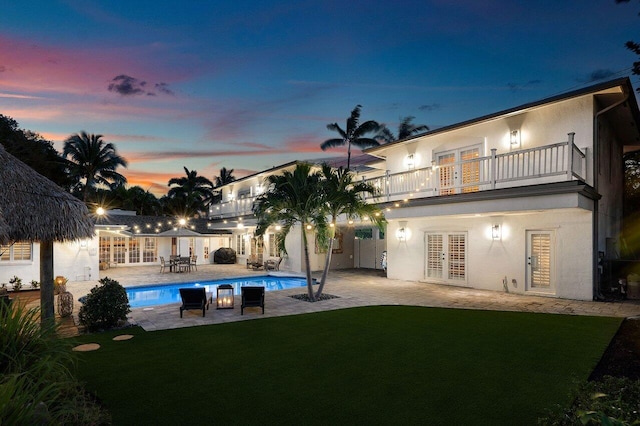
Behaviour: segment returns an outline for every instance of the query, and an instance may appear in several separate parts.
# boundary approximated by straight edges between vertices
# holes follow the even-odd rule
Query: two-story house
[[[625,148],[640,145],[640,112],[629,79],[622,78],[552,97],[460,123],[433,130],[417,136],[368,149],[369,159],[355,173],[378,188],[381,195],[370,200],[383,208],[389,223],[385,234],[363,224],[341,223],[339,250],[334,255],[332,267],[379,267],[379,252],[386,248],[388,264],[387,274],[391,278],[439,283],[485,289],[589,300],[597,296],[599,287],[599,260],[614,256],[622,227],[623,153]],[[263,246],[269,246],[267,256],[276,256],[270,234],[261,243],[252,233],[251,207],[255,197],[263,191],[264,176],[295,166],[294,162],[239,180],[222,188],[223,202],[211,210],[210,218],[234,232],[234,246],[241,257],[264,252]],[[288,253],[285,270],[303,270],[300,229],[287,240]],[[324,253],[316,253],[311,261],[313,270],[322,269]]]

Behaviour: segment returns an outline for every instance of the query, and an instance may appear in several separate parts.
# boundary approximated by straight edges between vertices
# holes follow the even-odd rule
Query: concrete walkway
[[[272,317],[372,305],[405,305],[467,309],[474,309],[620,317],[640,316],[640,301],[608,302],[577,301],[537,296],[525,296],[508,293],[389,279],[383,276],[381,271],[354,269],[331,272],[323,293],[339,296],[333,299],[312,303],[293,299],[290,295],[306,293],[306,288],[266,292],[264,316],[258,308],[246,309],[244,315],[240,316],[240,300],[236,297],[234,310],[217,310],[213,306],[203,318],[198,311],[185,311],[183,319],[179,317],[179,304],[133,309],[129,316],[129,321],[149,331]],[[265,271],[254,271],[239,265],[198,265],[198,271],[187,273],[160,273],[160,268],[155,266],[114,268],[100,272],[100,278],[108,277],[116,280],[126,287],[148,284],[201,281],[252,275],[264,275]],[[98,285],[97,281],[69,282],[66,288],[73,294],[75,299],[88,293],[92,287]]]

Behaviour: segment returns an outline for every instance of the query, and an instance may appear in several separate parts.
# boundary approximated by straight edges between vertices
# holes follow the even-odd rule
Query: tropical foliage
[[[311,165],[307,163],[299,163],[293,171],[285,170],[282,175],[271,175],[266,178],[268,190],[256,198],[253,209],[257,219],[256,235],[263,235],[271,225],[277,223],[281,223],[281,230],[277,235],[277,244],[280,252],[286,254],[285,238],[296,225],[301,225],[306,271],[307,291],[309,299],[315,301],[315,296],[313,291],[309,253],[309,236],[308,227],[315,230],[318,239],[321,244],[326,243],[327,233],[327,224],[322,197],[318,196],[321,191],[321,173],[312,171]]]
[[[16,304],[6,305],[0,302],[0,392],[0,424],[15,425],[54,424],[76,425],[97,424],[108,424],[110,419],[92,400],[73,375],[73,360],[69,340],[56,338],[57,326],[52,322],[39,323],[39,308],[26,309],[23,305]]]
[[[171,213],[190,217],[200,212],[206,211],[208,205],[211,201],[213,196],[213,184],[210,180],[203,176],[198,176],[196,169],[190,171],[186,166],[184,168],[186,176],[178,178],[173,178],[169,180],[168,185],[170,188],[167,195],[167,198],[175,200],[174,208],[176,209]]]
[[[67,167],[66,162],[53,147],[53,142],[46,140],[36,133],[26,130],[20,129],[17,122],[11,118],[0,114],[0,143],[4,146],[5,150],[60,186],[66,189],[70,189],[71,181],[66,172]]]
[[[312,166],[306,163],[301,163],[292,171],[286,171],[281,175],[272,175],[267,178],[268,190],[257,198],[253,209],[258,219],[256,235],[263,235],[270,226],[277,223],[281,225],[281,231],[277,234],[277,244],[281,252],[286,254],[285,239],[295,225],[299,225],[302,233],[308,296],[311,301],[319,299],[322,295],[330,264],[338,216],[365,218],[369,218],[377,225],[382,227],[384,223],[384,215],[376,206],[366,203],[362,197],[366,194],[375,194],[375,188],[363,182],[353,182],[353,175],[345,169],[341,168],[334,170],[328,165],[322,165],[321,171],[313,171]],[[313,291],[309,253],[309,234],[312,229],[315,233],[315,238],[319,245],[328,249],[326,260],[320,285],[317,291]]]
[[[217,189],[236,180],[235,176],[233,176],[234,169],[228,169],[225,167],[221,167],[219,176],[215,176],[215,189],[213,198],[212,202],[219,202],[222,200],[222,196],[221,191]]]
[[[429,127],[425,125],[416,125],[411,122],[416,118],[412,116],[407,116],[400,119],[397,136],[392,133],[386,126],[381,126],[376,138],[381,140],[386,143],[392,142],[398,140],[402,140],[420,132],[428,131]]]
[[[373,185],[360,181],[354,182],[353,174],[344,168],[332,169],[328,164],[323,164],[321,170],[322,175],[321,190],[325,212],[329,218],[329,243],[322,276],[316,295],[317,298],[322,294],[330,266],[335,238],[338,217],[343,216],[347,219],[369,219],[382,230],[385,223],[384,216],[378,207],[365,201],[363,197],[367,195],[376,195],[378,191]]]
[[[127,161],[122,157],[118,155],[115,146],[111,143],[104,142],[102,135],[90,134],[83,132],[70,136],[64,143],[63,156],[69,160],[69,174],[74,179],[75,185],[74,190],[81,193],[85,202],[89,201],[90,194],[95,191],[97,185],[109,186],[114,183],[121,184],[126,183],[126,178],[115,170],[119,167],[127,167]]]
[[[351,146],[353,145],[362,149],[379,145],[379,143],[374,137],[364,137],[368,134],[379,132],[382,126],[377,122],[370,120],[360,124],[361,105],[357,105],[352,111],[350,116],[346,121],[346,128],[342,129],[337,123],[331,123],[327,125],[327,129],[338,133],[341,138],[334,138],[324,141],[320,146],[323,151],[330,148],[347,145],[347,170],[350,170]]]
[[[130,311],[130,307],[126,291],[118,282],[107,277],[99,279],[101,286],[95,286],[86,297],[79,312],[79,322],[91,330],[115,328],[121,322],[126,320],[127,315]]]

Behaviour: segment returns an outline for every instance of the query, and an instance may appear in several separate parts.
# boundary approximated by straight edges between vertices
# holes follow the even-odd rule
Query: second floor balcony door
[[[480,158],[481,145],[475,146],[437,153],[436,158],[438,167],[439,185],[439,195],[446,195],[460,193],[475,192],[479,190],[478,185],[473,185],[480,181],[480,165],[478,161],[473,160]]]

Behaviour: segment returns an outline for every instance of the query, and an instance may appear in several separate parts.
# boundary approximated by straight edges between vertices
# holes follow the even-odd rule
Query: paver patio
[[[179,317],[179,303],[148,308],[134,308],[129,315],[129,320],[148,331],[158,330],[298,314],[369,305],[407,305],[464,309],[475,309],[621,317],[640,316],[640,301],[605,302],[577,301],[538,296],[526,296],[509,293],[391,279],[384,277],[382,272],[362,269],[331,271],[324,292],[339,297],[314,303],[297,300],[289,296],[306,292],[306,287],[266,292],[264,316],[259,309],[248,309],[242,317],[240,313],[240,300],[237,295],[235,302],[236,308],[232,310],[216,310],[213,305],[204,318],[195,311],[185,311],[183,319]],[[156,266],[114,268],[100,272],[100,278],[108,276],[126,287],[138,285],[211,280],[252,275],[264,275],[265,271],[253,271],[241,265],[198,265],[198,271],[187,273],[160,273],[160,268]],[[76,300],[89,292],[92,287],[99,283],[95,281],[69,282],[67,287]],[[80,306],[76,302],[75,315]]]

